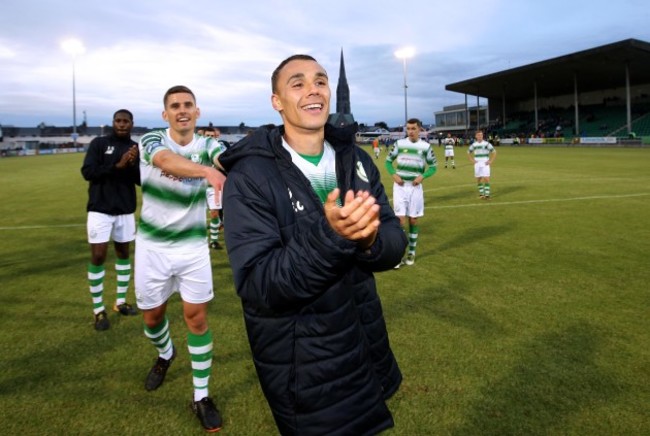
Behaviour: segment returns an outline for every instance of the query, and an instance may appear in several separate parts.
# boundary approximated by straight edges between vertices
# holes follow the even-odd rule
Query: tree
[[[373,125],[376,127],[380,127],[384,129],[389,130],[387,123],[383,121],[379,121],[381,122],[377,122]]]

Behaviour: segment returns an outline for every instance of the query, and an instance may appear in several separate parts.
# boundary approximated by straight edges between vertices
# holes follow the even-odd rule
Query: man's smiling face
[[[280,112],[286,128],[292,128],[297,130],[308,131],[319,130],[323,128],[329,116],[329,106],[331,93],[326,71],[316,62],[308,60],[292,60],[283,67],[278,76],[277,88],[272,96],[272,102],[274,109]]]
[[[200,114],[199,110],[192,95],[188,93],[175,93],[168,96],[163,114],[163,119],[168,122],[171,129],[178,132],[194,131],[197,120]]]

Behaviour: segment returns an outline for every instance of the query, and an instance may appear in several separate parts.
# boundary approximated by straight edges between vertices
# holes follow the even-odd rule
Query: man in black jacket
[[[95,318],[95,329],[99,331],[106,330],[110,327],[103,300],[103,285],[105,274],[104,263],[106,259],[109,239],[113,239],[116,256],[117,296],[113,310],[122,315],[135,315],[139,312],[125,301],[131,274],[131,266],[129,252],[130,243],[135,237],[135,222],[136,196],[135,185],[140,184],[137,143],[131,139],[131,131],[133,127],[133,114],[124,108],[113,113],[113,131],[110,135],[98,137],[92,140],[87,151],[81,171],[83,176],[89,183],[89,199],[87,205],[87,231],[91,252],[91,258],[87,268],[90,290]]]
[[[391,350],[373,272],[391,269],[400,260],[407,241],[389,204],[377,169],[369,155],[354,145],[355,127],[338,129],[326,124],[329,115],[330,91],[327,74],[311,55],[294,55],[281,63],[272,75],[272,105],[279,113],[285,125],[263,127],[222,154],[219,161],[229,173],[224,192],[225,236],[237,291],[242,301],[248,336],[259,380],[280,432],[284,434],[375,434],[394,425],[385,401],[400,387],[401,373]]]

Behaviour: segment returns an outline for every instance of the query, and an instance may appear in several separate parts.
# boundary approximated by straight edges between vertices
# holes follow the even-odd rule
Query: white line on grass
[[[12,226],[0,227],[0,230],[21,230],[38,229],[59,228],[82,227],[87,224],[65,224],[63,225],[42,225],[20,226]]]
[[[648,196],[650,193],[635,193],[637,194],[614,195],[593,196],[585,197],[577,197],[561,199],[551,199],[529,200],[506,202],[501,202],[495,201],[467,204],[436,206],[428,206],[424,209],[438,209],[451,208],[474,207],[488,206],[530,204],[554,202],[580,201],[584,200],[603,199],[626,198],[635,197]],[[12,226],[0,227],[0,230],[21,230],[36,229],[61,228],[82,227],[87,224],[67,224],[65,225],[43,225],[21,226]]]
[[[635,193],[637,194],[614,195],[591,196],[587,197],[580,197],[551,199],[529,200],[506,202],[496,202],[493,200],[487,201],[483,201],[480,203],[438,206],[430,206],[424,208],[426,209],[437,209],[452,208],[473,207],[505,205],[510,205],[529,204],[540,203],[559,202],[576,201],[600,199],[608,199],[625,198],[645,196],[650,195],[650,193]]]

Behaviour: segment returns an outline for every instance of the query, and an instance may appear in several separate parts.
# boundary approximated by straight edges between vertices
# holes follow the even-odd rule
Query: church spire
[[[336,113],[330,114],[328,122],[334,126],[341,127],[353,124],[355,122],[351,112],[350,97],[350,93],[345,70],[343,51],[341,48],[340,64],[339,77],[336,92]]]
[[[343,51],[341,48],[339,78],[336,93],[337,97],[336,112],[342,114],[351,114],[350,101],[350,94],[345,69]]]

